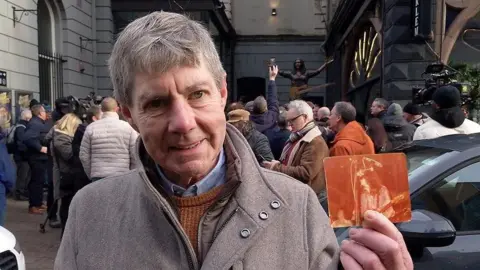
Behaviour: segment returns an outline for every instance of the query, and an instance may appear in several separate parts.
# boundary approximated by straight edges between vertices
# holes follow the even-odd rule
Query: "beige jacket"
[[[123,173],[135,168],[134,158],[135,147],[138,134],[127,122],[119,119],[119,114],[112,112],[107,112],[103,114],[102,119],[88,125],[82,140],[79,156],[86,174],[89,178],[93,178],[97,177],[102,178]]]
[[[273,170],[286,174],[312,187],[316,194],[319,194],[325,190],[325,176],[323,163],[323,159],[329,156],[329,150],[322,136],[322,134],[318,127],[316,127],[311,130],[294,146],[287,162],[287,166],[280,164],[276,164],[273,168]]]
[[[163,194],[152,161],[148,156],[140,140],[137,157],[142,161],[143,166],[135,170],[88,185],[77,193],[71,204],[69,217],[55,264],[55,270],[126,269],[260,269],[264,270],[275,269],[337,269],[339,258],[339,246],[326,216],[312,188],[283,174],[262,169],[257,162],[246,140],[233,126],[228,125],[225,146],[227,161],[227,182],[219,198],[203,217],[199,225],[199,243],[191,243],[181,226],[175,208]],[[193,244],[199,248],[198,256],[194,253]]]

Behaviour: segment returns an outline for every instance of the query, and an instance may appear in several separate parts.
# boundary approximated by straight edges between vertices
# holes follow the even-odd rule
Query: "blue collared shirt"
[[[166,190],[169,195],[173,195],[182,197],[197,196],[223,184],[226,182],[226,158],[224,153],[224,149],[222,148],[216,165],[203,179],[191,186],[186,189],[180,186],[175,184],[169,180],[161,170],[160,166],[156,166],[161,179],[161,183],[162,187]]]

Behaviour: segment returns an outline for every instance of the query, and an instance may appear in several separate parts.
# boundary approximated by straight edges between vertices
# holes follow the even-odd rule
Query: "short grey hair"
[[[373,101],[376,103],[381,106],[386,110],[389,107],[390,103],[386,100],[382,98],[377,98]]]
[[[340,116],[345,124],[349,123],[356,120],[356,110],[354,106],[351,103],[347,102],[336,102],[334,107],[337,115]]]
[[[289,110],[293,109],[297,111],[297,113],[306,115],[307,116],[307,120],[313,120],[313,111],[309,104],[306,102],[302,100],[294,100],[290,102],[288,106]]]
[[[203,25],[180,14],[168,12],[154,12],[130,22],[120,34],[113,48],[108,64],[115,97],[121,104],[132,105],[135,75],[139,73],[164,73],[175,67],[186,66],[200,67],[203,63],[211,73],[218,88],[222,87],[223,80],[226,73],[221,62],[215,46],[208,31]]]
[[[254,101],[250,101],[246,103],[245,106],[245,110],[250,111],[248,112],[253,113],[254,103]]]
[[[32,117],[32,111],[28,109],[25,109],[21,111],[20,119],[23,120],[30,120]]]
[[[322,107],[318,109],[317,115],[324,117],[326,117],[330,116],[331,112],[329,108],[327,107]]]

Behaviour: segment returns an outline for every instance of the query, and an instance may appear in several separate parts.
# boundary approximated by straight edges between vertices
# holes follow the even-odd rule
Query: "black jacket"
[[[274,157],[277,160],[279,160],[286,142],[287,142],[291,133],[292,132],[287,129],[280,129],[279,131],[274,134],[270,142],[270,146]]]
[[[71,168],[72,166],[72,172],[74,172],[74,189],[71,191],[73,195],[79,190],[85,186],[90,183],[90,179],[87,176],[85,172],[79,157],[80,148],[81,144],[87,125],[86,123],[79,125],[74,135],[72,143],[72,155],[73,153]]]
[[[416,128],[413,124],[408,123],[402,116],[396,115],[388,115],[383,118],[383,122],[388,139],[391,144],[392,149],[396,148],[412,141]]]
[[[246,137],[247,140],[254,153],[257,160],[260,164],[264,161],[270,161],[274,159],[274,157],[270,148],[269,140],[266,136],[255,129],[253,129]]]
[[[45,138],[50,129],[49,125],[46,124],[45,121],[36,116],[34,116],[28,123],[24,136],[23,142],[27,147],[27,154],[30,161],[48,161],[48,155],[40,152],[41,148],[50,145],[45,140]]]
[[[21,161],[26,160],[27,156],[27,151],[28,149],[24,142],[26,130],[26,128],[28,125],[28,121],[23,120],[19,120],[16,125],[18,125],[15,130],[14,139],[15,148],[13,152],[15,162],[16,161]]]

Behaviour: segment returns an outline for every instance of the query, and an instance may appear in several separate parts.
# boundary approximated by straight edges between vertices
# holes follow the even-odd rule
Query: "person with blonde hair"
[[[62,224],[62,233],[66,220],[66,214],[68,211],[69,204],[63,203],[63,198],[67,195],[73,184],[74,175],[72,175],[72,160],[73,156],[72,145],[73,138],[78,126],[82,123],[81,119],[72,113],[68,113],[58,120],[47,136],[52,138],[50,146],[51,153],[53,157],[53,172],[54,198],[55,200],[62,199],[59,211],[61,224]]]

